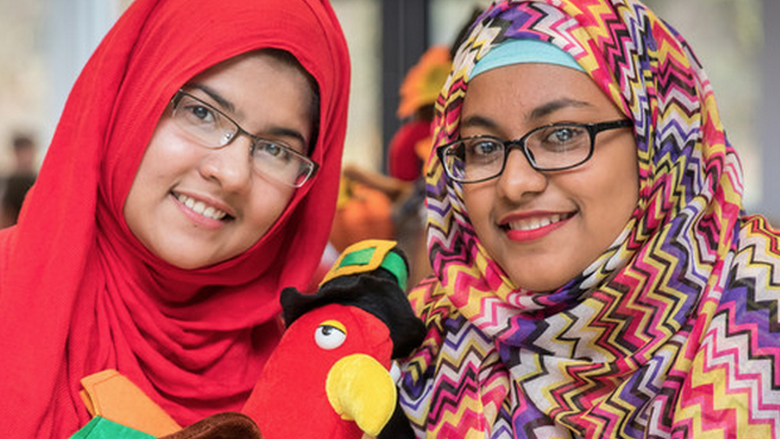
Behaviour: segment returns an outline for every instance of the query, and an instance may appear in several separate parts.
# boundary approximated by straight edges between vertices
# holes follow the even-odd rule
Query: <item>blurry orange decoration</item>
[[[330,243],[340,252],[349,246],[357,242],[368,239],[392,239],[396,231],[391,216],[392,202],[387,195],[378,190],[350,180],[342,176],[336,213],[330,236]]]
[[[412,115],[417,109],[434,103],[445,82],[451,67],[450,49],[446,46],[432,46],[422,56],[416,65],[409,70],[400,88],[400,102],[397,114],[400,119],[404,119]]]

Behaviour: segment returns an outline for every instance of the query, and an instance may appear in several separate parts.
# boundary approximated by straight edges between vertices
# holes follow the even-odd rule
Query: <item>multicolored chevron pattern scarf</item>
[[[778,233],[760,216],[742,216],[742,178],[738,158],[725,136],[709,81],[685,40],[643,5],[633,0],[549,0],[495,3],[477,21],[456,55],[452,72],[437,103],[436,145],[458,138],[460,112],[472,68],[490,49],[509,37],[550,41],[573,56],[610,98],[634,120],[639,163],[640,193],[637,210],[616,242],[582,274],[554,292],[542,294],[516,287],[484,250],[471,225],[461,197],[461,187],[447,179],[434,153],[430,156],[427,173],[428,248],[436,277],[414,289],[410,300],[429,328],[425,343],[404,365],[401,402],[419,437],[438,438],[780,438],[780,255]]]

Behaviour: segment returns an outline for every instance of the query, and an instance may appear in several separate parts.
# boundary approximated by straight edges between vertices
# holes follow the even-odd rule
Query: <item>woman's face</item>
[[[521,150],[513,149],[509,154],[503,174],[493,180],[463,185],[463,196],[468,215],[483,246],[517,286],[539,292],[553,291],[578,275],[606,250],[622,231],[636,206],[639,192],[636,145],[632,129],[626,128],[600,132],[596,137],[593,156],[583,164],[570,170],[541,172],[532,168]],[[469,83],[462,110],[460,136],[492,135],[505,140],[517,139],[536,127],[559,122],[591,123],[626,119],[624,115],[585,73],[564,67],[546,64],[517,64],[488,71],[479,75]]]
[[[242,134],[220,149],[209,149],[182,129],[173,119],[170,106],[159,121],[137,172],[124,206],[124,215],[130,230],[150,251],[173,265],[186,269],[203,267],[233,258],[253,246],[271,227],[284,210],[296,190],[263,175],[253,169],[250,153],[251,140]],[[187,92],[220,110],[253,135],[282,143],[306,155],[312,132],[312,90],[303,72],[265,53],[255,52],[234,58],[209,69],[192,79],[184,88]]]

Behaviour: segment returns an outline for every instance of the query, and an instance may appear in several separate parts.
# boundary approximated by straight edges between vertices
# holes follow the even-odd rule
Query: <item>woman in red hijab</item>
[[[84,69],[71,93],[35,186],[29,194],[16,227],[0,232],[0,423],[5,437],[67,437],[89,421],[90,415],[80,397],[81,378],[112,368],[126,377],[182,426],[214,413],[241,409],[280,334],[278,295],[283,287],[305,288],[319,261],[334,214],[346,120],[349,79],[348,51],[337,19],[325,0],[136,0],[104,39]]]

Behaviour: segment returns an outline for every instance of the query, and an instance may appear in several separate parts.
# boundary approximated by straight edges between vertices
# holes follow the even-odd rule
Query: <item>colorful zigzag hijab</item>
[[[640,194],[637,209],[616,242],[580,276],[552,293],[539,294],[516,287],[480,244],[461,199],[461,186],[448,180],[435,154],[430,157],[427,170],[428,248],[436,277],[412,291],[411,301],[428,326],[426,342],[404,365],[401,401],[420,437],[459,438],[591,438],[704,437],[780,437],[780,333],[777,302],[780,297],[780,265],[778,236],[761,216],[742,217],[742,176],[737,156],[726,139],[709,81],[684,39],[646,8],[634,0],[550,0],[496,3],[479,18],[455,57],[453,70],[437,103],[436,146],[458,138],[461,107],[473,65],[501,41],[514,38],[547,40],[571,55],[611,99],[633,120],[638,153]]]

